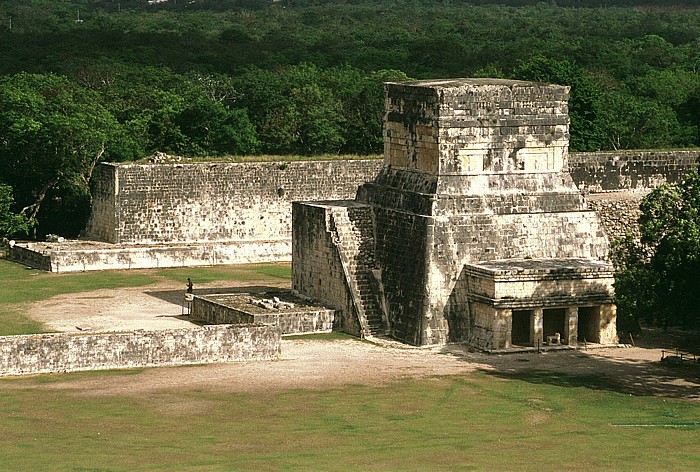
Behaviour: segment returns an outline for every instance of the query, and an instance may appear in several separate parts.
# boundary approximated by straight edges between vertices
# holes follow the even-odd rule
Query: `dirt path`
[[[582,386],[646,395],[653,395],[700,400],[700,364],[677,366],[661,363],[662,349],[671,345],[642,343],[641,347],[592,349],[584,351],[567,351],[497,355],[469,352],[462,344],[428,348],[414,348],[391,342],[362,342],[358,340],[326,341],[299,340],[292,337],[282,341],[282,359],[275,361],[223,364],[170,368],[152,368],[135,375],[98,377],[46,384],[46,388],[79,389],[84,395],[152,395],[160,392],[204,389],[231,392],[274,392],[292,389],[329,389],[354,384],[376,385],[406,378],[461,374],[482,370],[503,378],[521,378],[529,380],[533,370],[566,375],[547,375],[538,377],[537,381],[564,384],[578,383]],[[122,288],[59,296],[31,305],[29,314],[56,331],[104,331],[142,329],[162,329],[192,325],[181,313],[182,288],[170,281],[159,285],[137,288]],[[199,287],[198,293],[224,293],[236,291],[262,291],[266,286],[226,282]]]

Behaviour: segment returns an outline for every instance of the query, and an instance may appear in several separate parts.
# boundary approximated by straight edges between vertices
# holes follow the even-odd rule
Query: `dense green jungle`
[[[182,156],[376,154],[382,151],[383,81],[455,77],[497,77],[544,81],[570,85],[571,151],[642,148],[700,147],[700,8],[695,0],[561,0],[545,2],[522,0],[344,0],[166,0],[5,0],[0,3],[0,163],[0,211],[22,212],[33,222],[35,234],[57,233],[75,236],[84,224],[90,201],[90,179],[97,161],[133,161],[160,151]],[[27,224],[11,226],[26,231]]]

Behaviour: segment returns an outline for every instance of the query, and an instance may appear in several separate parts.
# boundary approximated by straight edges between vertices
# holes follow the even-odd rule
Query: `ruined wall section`
[[[432,243],[431,226],[431,218],[421,215],[399,212],[389,208],[375,207],[376,232],[375,236],[376,246],[375,260],[382,275],[383,290],[389,317],[390,334],[395,338],[414,345],[422,345],[423,320],[425,288],[427,281],[427,268],[424,259]]]
[[[244,324],[262,324],[278,326],[282,335],[318,333],[332,332],[335,311],[320,307],[316,309],[296,309],[292,308],[276,311],[270,311],[263,313],[252,313],[241,308],[236,308],[227,303],[227,297],[242,297],[242,294],[218,294],[207,296],[195,296],[192,302],[190,318],[201,323],[218,325],[223,324],[239,325]]]
[[[255,325],[241,326],[219,325],[211,326],[151,331],[142,331],[111,333],[57,333],[0,337],[0,376],[92,370],[213,363],[222,362],[277,359],[280,355],[281,336],[279,327],[274,325]]]
[[[336,198],[352,198],[357,191],[357,181],[370,180],[378,170],[381,162],[369,160],[348,160],[328,162],[319,161],[280,163],[212,163],[144,165],[103,165],[106,175],[100,177],[99,191],[95,203],[94,215],[85,231],[84,237],[124,244],[203,243],[210,242],[283,240],[291,240],[291,201]],[[105,230],[111,223],[114,228],[113,233]],[[110,216],[112,211],[119,215],[118,220]],[[114,185],[113,191],[109,188],[110,182]]]
[[[628,235],[638,239],[641,235],[638,220],[641,214],[640,205],[641,201],[651,190],[630,190],[632,191],[609,192],[597,194],[591,194],[587,196],[587,204],[591,210],[598,212],[603,225],[611,243]]]

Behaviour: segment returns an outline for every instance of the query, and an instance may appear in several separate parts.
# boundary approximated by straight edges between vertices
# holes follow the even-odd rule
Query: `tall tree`
[[[41,75],[21,73],[16,75],[0,77],[0,181],[14,186],[16,200],[23,208],[22,212],[30,219],[37,219],[42,224],[41,211],[48,195],[56,202],[65,199],[74,203],[82,201],[83,206],[89,202],[89,183],[94,167],[106,155],[112,134],[118,127],[116,120],[101,104],[97,95],[80,87],[66,78],[50,74]]]
[[[14,200],[12,187],[6,185],[0,184],[0,238],[10,237],[20,235],[27,235],[35,222],[26,217],[26,215],[19,213],[13,208],[14,204]]]
[[[638,242],[629,237],[617,244],[612,252],[612,259],[617,268],[616,285],[618,304],[622,320],[627,323],[626,329],[637,320],[662,326],[680,325],[686,328],[698,327],[700,323],[700,293],[697,289],[700,285],[700,173],[694,173],[675,185],[662,185],[642,200],[640,220],[641,237]]]

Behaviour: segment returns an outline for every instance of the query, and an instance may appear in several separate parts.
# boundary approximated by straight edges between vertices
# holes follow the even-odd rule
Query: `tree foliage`
[[[18,205],[38,217],[40,231],[77,233],[87,213],[89,170],[96,160],[132,161],[159,151],[182,155],[362,153],[377,153],[382,151],[383,81],[480,76],[528,79],[570,85],[571,151],[700,146],[700,8],[695,0],[498,0],[283,0],[216,0],[149,3],[145,0],[6,0],[0,3],[0,107],[0,180],[13,186]]]
[[[0,78],[0,181],[13,185],[16,198],[28,218],[41,220],[40,212],[47,197],[54,198],[54,204],[63,197],[56,194],[59,188],[76,203],[85,200],[89,203],[89,181],[95,166],[107,149],[112,130],[118,126],[113,116],[101,105],[98,97],[65,78],[54,75],[19,74]]]
[[[611,254],[617,268],[616,287],[619,319],[623,330],[632,330],[639,321],[661,326],[681,325],[685,328],[700,326],[700,247],[700,172],[687,176],[683,181],[673,185],[666,184],[656,189],[644,198],[640,206],[641,214],[639,220],[641,232],[640,241],[629,236],[616,244]]]
[[[7,238],[15,236],[28,235],[35,222],[29,219],[24,214],[16,212],[13,208],[14,204],[14,200],[12,187],[0,184],[0,238]]]

